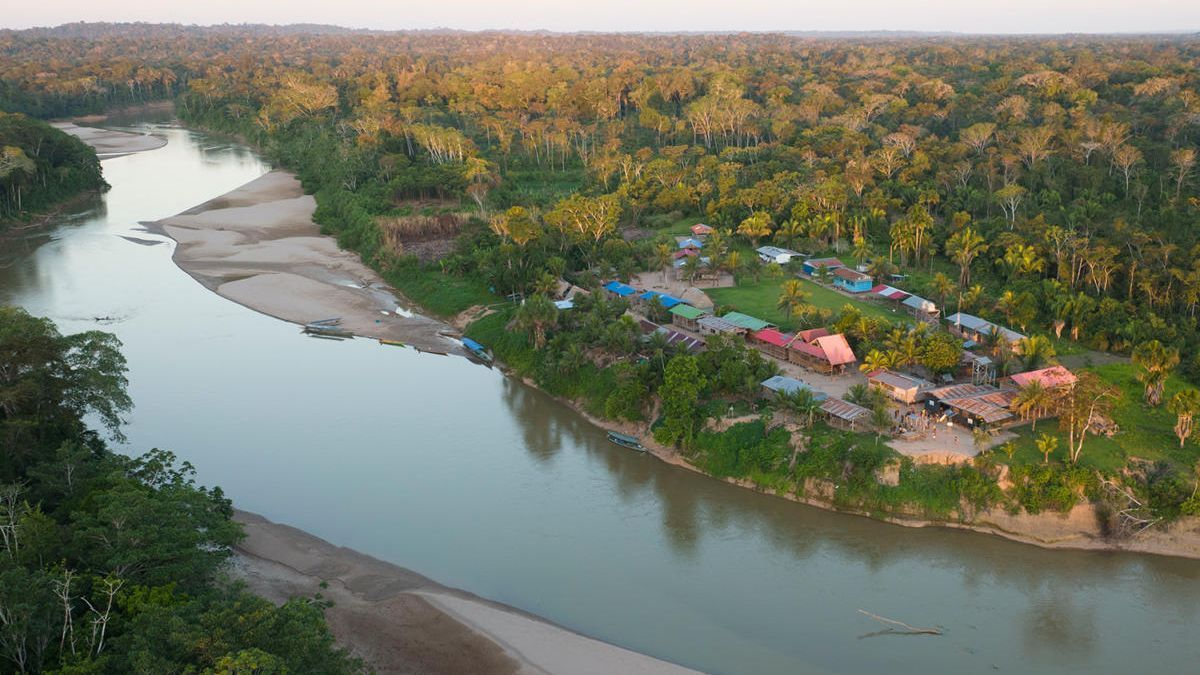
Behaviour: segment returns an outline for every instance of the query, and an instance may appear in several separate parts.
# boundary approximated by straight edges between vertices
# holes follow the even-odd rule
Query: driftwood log
[[[863,609],[859,609],[858,612],[880,622],[889,625],[886,629],[863,636],[864,637],[887,634],[924,635],[943,635],[941,628],[925,628],[915,627],[903,622],[874,614]]]

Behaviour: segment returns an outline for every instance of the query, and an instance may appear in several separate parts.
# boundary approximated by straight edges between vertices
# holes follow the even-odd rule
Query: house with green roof
[[[699,332],[699,328],[698,319],[710,313],[706,310],[701,309],[685,304],[679,304],[672,307],[669,312],[672,316],[672,323],[677,326],[684,329],[695,332]]]
[[[722,316],[722,318],[738,327],[744,328],[752,332],[759,331],[774,325],[762,320],[739,312],[731,312]]]

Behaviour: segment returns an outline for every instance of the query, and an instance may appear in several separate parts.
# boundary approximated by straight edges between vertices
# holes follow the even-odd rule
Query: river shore
[[[278,603],[297,596],[320,596],[335,603],[325,613],[331,629],[339,643],[381,673],[473,674],[488,675],[567,673],[582,675],[625,673],[636,675],[683,675],[694,671],[586,637],[514,609],[440,584],[409,570],[330,543],[290,526],[274,523],[258,515],[239,511],[235,516],[248,535],[237,549],[232,570],[234,578],[244,581],[252,592]]]
[[[399,296],[353,253],[339,249],[331,237],[321,235],[310,219],[316,202],[302,192],[294,175],[277,169],[231,192],[179,214],[150,225],[179,242],[174,258],[181,268],[216,293],[266,314],[299,324],[327,316],[344,316],[345,326],[359,335],[399,341],[430,351],[462,353],[456,342],[446,338],[460,322],[446,324],[417,315],[401,316],[385,309]],[[839,507],[833,503],[832,484],[812,480],[803,495],[764,489],[747,480],[721,479],[735,485],[815,507],[860,515],[907,527],[943,527],[968,530],[1046,548],[1122,551],[1200,559],[1200,518],[1184,518],[1168,526],[1122,540],[1104,536],[1092,505],[1080,504],[1069,513],[1011,514],[1002,509],[991,509],[960,521],[930,520],[908,512],[884,515]],[[639,437],[649,452],[662,461],[704,474],[675,450],[656,444],[646,425],[621,424],[592,417],[575,401],[562,401],[600,429],[617,429]]]

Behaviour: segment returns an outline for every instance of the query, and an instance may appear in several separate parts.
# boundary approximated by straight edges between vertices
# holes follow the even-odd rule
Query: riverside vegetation
[[[294,172],[317,198],[317,222],[414,300],[442,317],[486,306],[465,332],[491,347],[513,370],[602,418],[644,423],[703,470],[792,493],[832,484],[832,502],[852,509],[967,520],[982,507],[1065,511],[1086,498],[1099,503],[1109,532],[1128,532],[1199,511],[1193,417],[1200,412],[1200,330],[1195,138],[1200,120],[1200,42],[1190,37],[835,40],[781,35],[679,36],[385,33],[258,27],[110,26],[93,38],[69,28],[0,34],[0,105],[41,115],[172,96],[184,121],[242,137]],[[940,333],[897,326],[863,306],[832,304],[824,294],[782,284],[782,268],[758,266],[751,249],[762,242],[854,257],[878,280],[902,272],[909,290],[1034,334],[1015,368],[1093,349],[1134,358],[1083,369],[1078,396],[1025,403],[1058,417],[963,466],[919,466],[889,450],[878,434],[842,432],[811,421],[812,400],[757,401],[758,382],[775,371],[769,361],[735,341],[712,340],[701,355],[681,354],[653,336],[645,342],[623,303],[594,294],[562,313],[549,300],[561,279],[594,291],[602,281],[669,266],[674,236],[701,219],[718,229],[705,248],[712,266],[736,276],[738,288],[712,294],[726,308],[775,308],[787,327],[836,325],[869,363],[944,371],[958,352]],[[886,427],[885,404],[864,390],[851,396],[875,409],[874,426]],[[1113,437],[1094,435],[1093,411],[1117,424]],[[709,422],[732,415],[759,416],[719,432]],[[685,277],[704,272],[689,262]],[[55,54],[53,73],[41,64]]]
[[[110,451],[105,437],[120,437],[123,415],[131,409],[119,341],[102,331],[61,336],[49,320],[32,317],[19,308],[0,307],[0,659],[3,672],[114,673],[145,672],[261,673],[362,671],[361,664],[336,648],[324,620],[325,603],[319,598],[295,598],[279,608],[225,579],[221,571],[242,534],[231,505],[219,489],[195,485],[192,466],[159,449],[133,459]],[[98,421],[100,430],[89,428],[84,420]]]
[[[104,190],[107,186],[102,177],[100,163],[94,151],[82,141],[43,122],[18,113],[5,113],[0,106],[0,232],[16,223],[29,220],[35,215],[84,192]]]

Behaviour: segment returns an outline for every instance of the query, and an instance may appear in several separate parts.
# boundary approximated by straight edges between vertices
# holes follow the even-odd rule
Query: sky
[[[80,21],[213,23],[318,23],[360,28],[391,29],[455,28],[469,30],[504,29],[571,31],[922,31],[978,33],[1149,32],[1200,31],[1200,0],[920,0],[853,0],[592,0],[586,3],[569,0],[392,0],[388,2],[361,0],[54,0],[47,2],[15,2],[0,15],[0,28],[24,28]]]

